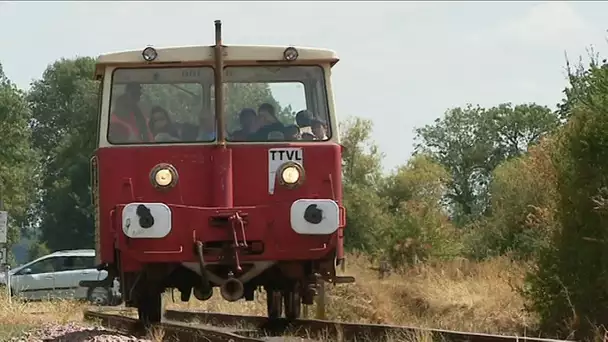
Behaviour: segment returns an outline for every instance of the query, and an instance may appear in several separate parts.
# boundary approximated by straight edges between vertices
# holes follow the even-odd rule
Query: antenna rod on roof
[[[226,141],[224,118],[223,73],[223,54],[221,25],[221,20],[215,20],[215,75],[214,85],[215,95],[215,113],[217,128],[217,140],[219,145],[225,145]]]

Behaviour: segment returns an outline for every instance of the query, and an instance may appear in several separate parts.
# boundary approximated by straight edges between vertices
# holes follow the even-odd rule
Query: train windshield
[[[140,67],[136,68],[118,68],[113,71],[107,132],[108,142],[115,145],[129,144],[182,143],[210,143],[216,140],[217,132],[215,124],[214,81],[213,69],[209,67]],[[226,137],[228,142],[325,141],[331,137],[332,130],[328,107],[327,92],[323,68],[316,66],[226,66],[224,72],[224,89]]]
[[[227,140],[234,142],[309,141],[325,141],[331,137],[331,126],[329,118],[328,102],[323,69],[318,66],[226,66],[225,71],[225,81],[224,93],[226,113],[226,123]]]
[[[209,67],[191,67],[143,68],[117,68],[112,75],[112,86],[110,98],[110,107],[108,132],[108,141],[112,144],[134,144],[211,142],[215,140],[215,119],[209,103],[209,89],[213,81],[213,69]]]

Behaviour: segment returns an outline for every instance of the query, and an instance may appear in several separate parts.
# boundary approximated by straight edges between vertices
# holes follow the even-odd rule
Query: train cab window
[[[228,135],[227,140],[235,142],[302,141],[325,141],[331,137],[331,131],[327,101],[327,95],[323,71],[322,67],[314,66],[227,66],[225,70],[226,131]],[[307,113],[306,120],[296,120],[299,112]],[[242,96],[248,93],[257,96]]]
[[[213,82],[213,71],[210,67],[166,68],[156,68],[119,68],[113,71],[107,132],[109,142],[113,144],[133,144],[178,143],[209,142],[215,140],[215,127],[213,114],[209,107],[209,101],[204,99],[203,88]]]

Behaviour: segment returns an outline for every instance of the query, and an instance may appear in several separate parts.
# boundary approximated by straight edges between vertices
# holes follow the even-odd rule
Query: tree
[[[568,76],[569,85],[566,86],[563,91],[564,96],[558,106],[558,114],[562,122],[568,120],[572,115],[573,111],[577,104],[587,96],[591,86],[592,86],[591,78],[592,72],[590,71],[601,67],[606,64],[606,59],[601,59],[599,54],[595,52],[593,48],[587,50],[589,61],[588,67],[585,65],[581,57],[576,65],[572,65],[566,57],[566,68]]]
[[[500,255],[511,252],[517,257],[528,258],[536,254],[542,246],[547,244],[552,232],[557,228],[556,216],[557,194],[557,185],[556,171],[552,159],[552,155],[555,144],[553,139],[547,137],[537,145],[530,147],[528,153],[501,163],[492,173],[490,188],[492,215],[473,224],[466,240],[471,256],[479,258]]]
[[[375,188],[379,186],[382,176],[381,170],[382,154],[380,153],[377,145],[371,141],[371,136],[373,125],[371,121],[359,118],[352,118],[342,123],[340,128],[341,134],[341,143],[344,149],[342,154],[343,164],[343,179],[346,184],[357,184],[362,186]]]
[[[577,341],[593,337],[596,328],[608,321],[608,257],[606,224],[608,220],[607,194],[608,180],[608,97],[608,65],[591,64],[584,74],[585,90],[565,99],[571,115],[564,129],[558,136],[557,152],[553,158],[556,166],[559,198],[557,209],[560,228],[553,234],[550,245],[541,250],[537,269],[529,275],[526,295],[530,309],[538,313],[541,319],[541,326],[545,332],[553,332],[560,336],[566,336],[574,331]]]
[[[18,89],[5,75],[0,64],[0,198],[9,214],[9,224],[13,229],[9,229],[9,244],[16,242],[19,237],[19,230],[14,228],[23,226],[27,224],[27,215],[33,201],[37,184],[37,179],[33,173],[36,168],[36,155],[30,146],[32,136],[29,127],[31,115],[24,97],[24,93]]]
[[[33,82],[27,97],[28,102],[33,114],[33,121],[32,128],[35,148],[40,150],[46,158],[44,162],[50,162],[50,159],[54,156],[52,152],[68,134],[84,129],[89,133],[87,134],[93,141],[95,129],[91,129],[91,124],[96,118],[97,100],[98,82],[93,81],[95,62],[93,58],[84,57],[75,59],[61,59],[48,66],[41,79]]]
[[[376,247],[377,232],[380,227],[392,224],[390,216],[386,210],[386,203],[379,194],[379,188],[382,179],[381,168],[381,160],[382,156],[379,152],[377,147],[370,139],[372,125],[370,121],[359,118],[355,118],[345,121],[341,126],[341,142],[344,149],[342,156],[343,162],[342,172],[344,199],[344,204],[347,210],[347,226],[345,230],[345,240],[348,248],[355,248],[372,252]]]
[[[46,245],[45,243],[36,242],[32,242],[29,247],[28,250],[28,259],[31,261],[43,256],[50,254],[50,250],[49,249]]]
[[[405,165],[399,166],[395,173],[389,176],[383,184],[383,196],[389,200],[391,209],[395,211],[399,209],[400,203],[412,200],[423,202],[442,210],[443,198],[447,190],[446,184],[450,182],[450,175],[446,169],[441,165],[433,160],[430,156],[423,154],[415,154]]]
[[[507,159],[520,156],[527,152],[528,148],[539,143],[542,137],[555,131],[559,126],[559,120],[557,114],[551,111],[548,107],[539,105],[534,103],[528,104],[522,104],[514,106],[509,103],[505,103],[488,109],[486,115],[490,116],[491,134],[496,134],[495,138],[497,144],[496,148],[498,153],[502,153],[502,159]]]
[[[46,242],[51,250],[89,247],[93,247],[93,220],[90,196],[89,161],[96,144],[96,126],[98,103],[98,82],[93,80],[95,61],[91,58],[85,57],[72,60],[62,59],[49,66],[45,71],[42,79],[34,82],[28,95],[28,100],[33,113],[33,125],[34,147],[42,152],[42,198],[37,210],[40,218],[41,239]]]
[[[449,220],[443,205],[443,200],[450,180],[450,176],[447,170],[428,156],[423,154],[416,154],[406,164],[398,168],[396,172],[388,177],[384,183],[382,196],[389,204],[389,209],[393,219],[393,225],[381,227],[382,245],[387,259],[396,267],[422,260],[432,256],[437,257],[452,257],[460,252],[457,234]]]
[[[417,140],[416,151],[428,153],[451,173],[452,177],[447,196],[451,203],[453,217],[461,226],[490,212],[488,189],[492,170],[504,160],[521,155],[531,145],[537,143],[543,135],[553,131],[558,123],[557,115],[548,108],[534,104],[512,105],[508,103],[488,109],[470,105],[463,108],[448,109],[443,118],[436,119],[434,124],[417,129]]]

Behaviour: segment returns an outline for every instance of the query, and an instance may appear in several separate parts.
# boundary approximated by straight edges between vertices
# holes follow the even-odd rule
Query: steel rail
[[[220,331],[216,329],[198,326],[194,326],[183,323],[171,322],[173,323],[163,322],[162,323],[153,325],[151,329],[157,328],[161,333],[163,337],[163,341],[169,341],[192,342],[198,341],[221,342],[260,342],[265,341],[262,339],[247,337],[228,332]],[[145,332],[142,328],[137,319],[120,315],[103,312],[89,310],[84,312],[84,319],[88,321],[100,321],[101,325],[109,329],[123,331],[133,335],[139,335]]]
[[[445,330],[374,324],[360,324],[308,319],[302,319],[291,321],[280,319],[276,321],[270,326],[267,317],[191,311],[166,310],[164,316],[167,320],[187,322],[196,322],[215,325],[236,325],[249,324],[279,333],[289,332],[290,334],[305,338],[315,336],[323,336],[330,337],[344,341],[359,341],[370,338],[379,339],[389,336],[419,336],[423,334],[431,335],[433,340],[460,342],[506,342],[517,341],[540,342],[563,342],[567,340],[546,339],[523,336],[511,336],[480,333],[462,332]],[[284,331],[279,332],[280,328]]]

